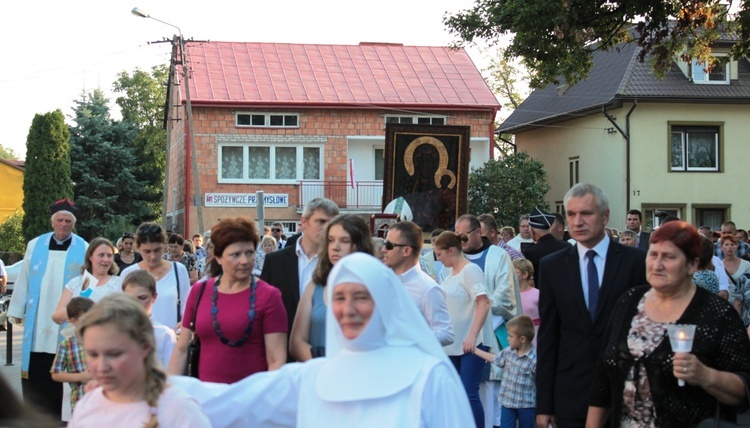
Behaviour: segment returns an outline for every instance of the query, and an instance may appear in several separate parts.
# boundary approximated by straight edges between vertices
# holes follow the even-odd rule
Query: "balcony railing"
[[[351,209],[374,210],[380,211],[383,191],[383,184],[381,180],[365,181],[356,181],[353,186],[351,181],[336,180],[316,181],[305,180],[299,182],[299,196],[300,206],[304,206],[307,202],[317,197],[325,197],[332,200],[342,209]]]

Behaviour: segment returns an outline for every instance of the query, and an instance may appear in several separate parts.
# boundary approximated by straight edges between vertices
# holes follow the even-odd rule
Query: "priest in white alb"
[[[51,205],[51,224],[54,231],[36,237],[28,243],[20,272],[15,284],[8,312],[12,322],[18,324],[23,323],[22,362],[22,389],[25,402],[33,403],[46,412],[60,419],[62,400],[62,384],[52,380],[50,372],[58,346],[62,338],[59,327],[51,318],[59,300],[65,284],[74,277],[79,274],[84,261],[84,255],[88,245],[86,241],[72,232],[77,219],[74,214],[77,210],[74,203],[66,198],[58,201]]]

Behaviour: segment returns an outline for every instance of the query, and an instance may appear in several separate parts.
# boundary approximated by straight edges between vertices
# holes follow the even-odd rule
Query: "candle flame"
[[[678,340],[684,340],[686,339],[686,335],[684,331],[679,331],[678,334]]]

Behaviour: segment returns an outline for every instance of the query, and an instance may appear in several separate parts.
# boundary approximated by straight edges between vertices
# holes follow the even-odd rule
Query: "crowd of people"
[[[63,419],[72,427],[109,426],[231,427],[242,426],[316,427],[343,426],[522,428],[575,427],[691,427],[712,416],[730,420],[748,408],[750,377],[750,247],[731,221],[723,223],[718,235],[667,216],[653,232],[642,231],[643,213],[630,209],[623,232],[607,228],[610,213],[607,195],[595,185],[580,183],[566,193],[564,216],[537,208],[519,219],[517,236],[513,226],[499,226],[491,214],[459,216],[449,230],[429,230],[431,248],[423,248],[425,231],[408,220],[391,225],[385,238],[374,238],[362,216],[339,213],[336,203],[317,197],[304,206],[298,234],[288,237],[279,221],[259,230],[253,221],[240,217],[223,218],[205,233],[186,239],[148,222],[125,234],[115,243],[100,237],[88,243],[74,234],[76,207],[64,199],[50,206],[52,231],[29,242],[8,312],[14,323],[23,323],[22,382],[24,404],[0,412],[0,421],[31,421],[29,426],[52,426]],[[673,325],[695,325],[692,351],[673,350],[666,330]],[[52,419],[28,413],[32,403]]]

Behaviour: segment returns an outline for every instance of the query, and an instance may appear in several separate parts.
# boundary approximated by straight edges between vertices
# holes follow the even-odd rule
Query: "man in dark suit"
[[[522,251],[525,258],[531,262],[534,269],[534,278],[535,284],[538,284],[539,276],[539,261],[544,257],[558,251],[569,248],[571,245],[566,241],[562,241],[551,234],[551,228],[555,222],[555,216],[547,213],[535,206],[529,217],[529,224],[532,236],[536,243]]]
[[[588,395],[596,365],[599,361],[605,328],[615,303],[628,288],[646,283],[645,272],[645,251],[623,246],[610,240],[604,231],[609,219],[608,197],[598,187],[580,182],[568,191],[564,199],[569,231],[578,244],[568,249],[546,256],[540,260],[539,284],[540,296],[539,306],[541,322],[538,335],[537,370],[537,426],[546,428],[553,419],[559,428],[584,427],[588,406]]]
[[[641,249],[648,250],[649,245],[650,233],[641,231],[642,219],[642,212],[636,209],[632,209],[627,212],[626,221],[626,229],[633,231],[636,235],[636,246]]]
[[[299,300],[304,288],[311,280],[313,272],[318,262],[318,254],[320,238],[330,220],[338,214],[339,210],[337,205],[331,200],[324,198],[316,198],[306,203],[300,222],[304,232],[294,245],[288,245],[282,249],[267,254],[260,278],[281,290],[283,303],[287,313],[289,331],[291,331]]]

